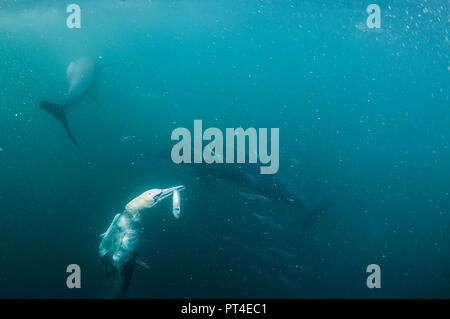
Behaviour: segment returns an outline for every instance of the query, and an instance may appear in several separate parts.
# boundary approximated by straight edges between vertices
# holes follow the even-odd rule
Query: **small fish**
[[[151,269],[149,265],[142,261],[136,258],[135,259],[135,263],[140,266],[144,269],[148,271],[151,271]]]
[[[240,192],[240,195],[249,200],[260,201],[268,201],[270,200],[266,197],[262,195],[249,193],[244,192]]]
[[[122,138],[121,141],[123,142],[133,138],[135,138],[135,136],[126,136]]]
[[[174,217],[178,219],[180,216],[180,195],[178,190],[175,190],[173,193],[173,207],[172,212],[174,216]]]
[[[0,152],[4,151],[3,150],[2,146],[1,148],[0,146]]]

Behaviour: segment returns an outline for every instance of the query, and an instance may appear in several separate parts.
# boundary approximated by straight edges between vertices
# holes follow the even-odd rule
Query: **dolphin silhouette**
[[[101,70],[104,66],[99,64],[98,62],[90,58],[80,58],[70,63],[67,69],[67,75],[68,89],[65,95],[65,101],[61,104],[57,104],[52,102],[44,101],[39,104],[39,107],[45,110],[57,119],[64,127],[69,137],[76,146],[79,146],[71,131],[67,118],[68,110],[80,102],[84,97],[89,95],[94,96],[96,92],[97,81]]]
[[[261,174],[259,169],[256,165],[247,163],[237,164],[214,163],[210,164],[204,163],[185,163],[183,167],[189,168],[195,173],[196,177],[201,178],[207,185],[208,189],[214,189],[211,184],[211,178],[214,178],[227,181],[237,187],[240,191],[240,195],[247,199],[264,200],[269,200],[283,203],[303,211],[310,212],[310,210],[305,204],[300,197],[290,191],[278,177],[277,175]],[[163,151],[155,152],[150,152],[150,156],[162,159],[172,164],[169,148]]]

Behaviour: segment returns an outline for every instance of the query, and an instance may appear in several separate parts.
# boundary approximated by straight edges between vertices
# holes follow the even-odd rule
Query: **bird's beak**
[[[156,201],[158,202],[172,195],[175,190],[180,191],[185,189],[185,186],[183,185],[179,185],[181,186],[176,186],[174,187],[161,190],[161,192],[157,198]]]

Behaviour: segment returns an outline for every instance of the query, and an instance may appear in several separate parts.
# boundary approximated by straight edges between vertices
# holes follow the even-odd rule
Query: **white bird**
[[[122,213],[116,214],[112,222],[105,233],[101,235],[102,239],[99,248],[99,254],[105,267],[107,277],[113,282],[115,293],[120,295],[124,295],[128,288],[133,272],[135,263],[147,270],[151,269],[147,264],[137,258],[137,254],[136,249],[139,242],[143,227],[142,228],[140,213],[143,209],[151,208],[164,199],[186,188],[182,185],[165,189],[152,189],[143,193],[128,203]]]

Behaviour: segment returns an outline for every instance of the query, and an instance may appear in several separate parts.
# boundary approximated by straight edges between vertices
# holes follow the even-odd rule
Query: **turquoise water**
[[[450,194],[449,5],[446,1],[377,1],[381,9],[381,29],[367,29],[366,1],[143,1],[73,1],[81,6],[81,29],[69,29],[66,25],[66,4],[59,1],[22,1],[0,0],[0,231],[0,297],[50,298],[106,297],[108,293],[104,270],[98,256],[99,236],[129,201],[150,188],[164,188],[183,184],[181,219],[172,218],[170,199],[142,213],[144,232],[138,256],[152,267],[150,272],[136,267],[127,296],[131,298],[238,297],[408,297],[450,297]],[[174,166],[168,157],[154,156],[172,147],[171,132],[179,126],[192,130],[194,119],[201,119],[205,127],[280,128],[280,168],[275,177],[313,212],[313,217],[285,203],[252,196],[229,180],[214,177],[205,182],[203,174],[187,165]],[[118,63],[100,72],[96,99],[86,99],[68,114],[69,125],[80,146],[75,148],[59,123],[37,106],[43,100],[61,103],[67,87],[66,70],[71,61],[88,56],[106,64]],[[81,289],[66,288],[66,266],[77,263],[81,268]],[[381,268],[381,289],[366,288],[366,266],[377,263]]]

